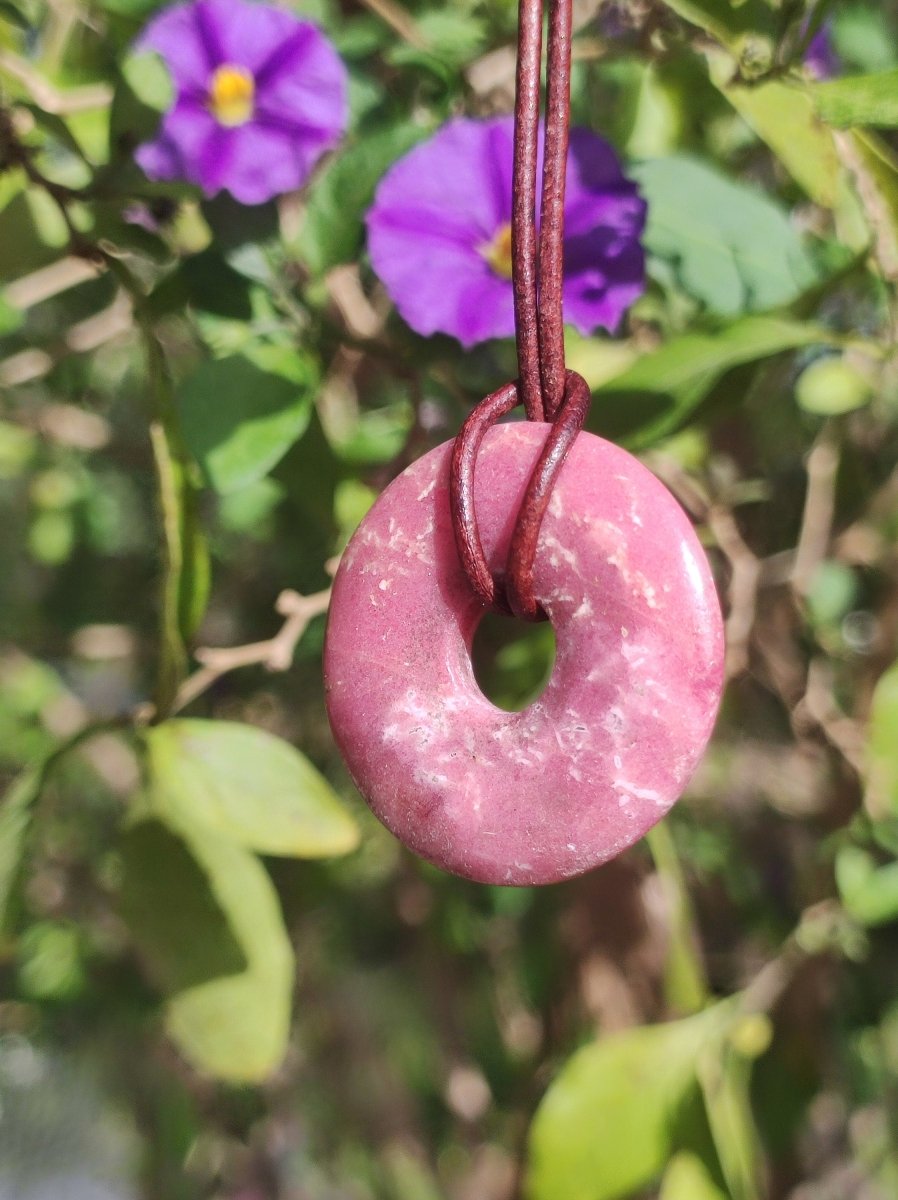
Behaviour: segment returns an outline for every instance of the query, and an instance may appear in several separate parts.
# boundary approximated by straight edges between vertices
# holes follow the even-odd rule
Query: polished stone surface
[[[482,694],[473,676],[469,650],[483,608],[471,591],[456,556],[448,505],[449,442],[418,460],[387,488],[352,538],[335,579],[325,650],[327,702],[333,732],[355,782],[375,813],[410,848],[440,867],[478,881],[516,885],[548,883],[583,873],[630,846],[664,815],[689,782],[712,731],[723,683],[723,631],[719,604],[706,559],[686,516],[662,484],[631,455],[593,435],[580,434],[560,475],[541,529],[534,574],[536,596],[554,624],[557,663],[542,695],[519,714],[498,709]],[[522,422],[497,426],[485,437],[476,472],[475,498],[486,556],[494,570],[503,565],[519,499],[549,426]]]

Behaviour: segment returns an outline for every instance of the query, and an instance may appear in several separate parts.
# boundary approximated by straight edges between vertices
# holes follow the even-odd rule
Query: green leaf
[[[9,931],[15,894],[19,879],[31,817],[32,806],[37,797],[42,777],[40,770],[31,769],[22,773],[12,784],[0,804],[0,939]]]
[[[828,124],[841,129],[857,126],[892,128],[898,125],[898,67],[873,74],[848,77],[810,85],[808,90],[815,109],[820,118]]]
[[[233,1083],[259,1082],[280,1064],[287,1045],[294,966],[275,890],[261,864],[252,854],[204,827],[179,820],[176,825],[151,818],[138,821],[125,832],[122,847],[124,868],[122,910],[152,975],[166,994],[166,1028],[187,1059],[199,1070]]]
[[[685,20],[704,30],[730,49],[738,59],[742,60],[748,69],[764,67],[758,56],[766,55],[768,67],[772,61],[773,45],[771,39],[774,29],[771,9],[759,0],[744,0],[737,2],[730,0],[664,0],[665,4]]]
[[[312,272],[320,274],[339,264],[354,260],[358,255],[362,241],[364,215],[371,202],[377,184],[389,166],[428,134],[429,127],[403,122],[392,127],[365,134],[359,141],[345,149],[330,165],[313,186],[296,250]]]
[[[872,4],[859,6],[839,4],[833,4],[831,24],[837,54],[843,63],[860,72],[875,72],[884,70],[895,65],[898,60],[898,49],[894,44],[890,15],[878,5]]]
[[[873,693],[868,729],[867,756],[867,785],[865,803],[868,812],[875,821],[898,816],[898,663],[891,666],[880,678]]]
[[[156,401],[165,418],[153,422],[150,431],[156,469],[164,539],[164,567],[161,578],[160,629],[161,651],[158,664],[155,704],[159,715],[167,713],[186,670],[187,662],[186,644],[192,637],[204,614],[210,588],[210,563],[207,543],[199,521],[196,490],[192,483],[179,429],[173,419],[166,371],[158,344],[153,342],[149,349],[149,361]]]
[[[345,437],[331,439],[335,453],[345,462],[355,466],[377,464],[391,461],[403,449],[414,421],[414,411],[408,401],[399,401],[393,404],[360,412]]]
[[[711,78],[724,96],[755,132],[769,147],[793,178],[813,200],[830,209],[836,209],[845,200],[845,176],[832,133],[819,121],[812,102],[804,90],[779,81],[771,81],[755,86],[733,83],[733,61],[728,55],[709,55]]]
[[[180,576],[178,581],[177,618],[181,636],[185,643],[190,641],[196,633],[204,617],[211,589],[211,562],[208,543],[200,522],[198,496],[196,489],[185,476],[182,484],[181,527],[182,560]]]
[[[874,391],[871,380],[842,358],[834,356],[825,356],[810,364],[801,374],[796,384],[796,401],[803,410],[819,415],[832,416],[853,411],[867,404],[872,398]]]
[[[698,1155],[688,1151],[681,1151],[673,1157],[664,1175],[657,1200],[730,1200],[730,1198],[718,1183],[709,1167]]]
[[[705,1103],[705,1108],[714,1144],[731,1200],[760,1200],[762,1173],[760,1146],[751,1111],[749,1091],[753,1064],[751,1058],[739,1053],[731,1043],[707,1047],[697,1056],[698,1074]],[[769,1040],[769,1033],[762,1044],[765,1050]]]
[[[898,280],[898,158],[884,139],[870,131],[858,129],[844,135],[841,142],[843,155],[858,194],[863,197],[863,217],[867,228],[873,236],[872,250],[883,277],[890,281]]]
[[[19,171],[6,176],[7,185],[0,199],[0,221],[3,231],[0,241],[0,279],[8,282],[57,260],[68,243],[69,234],[64,220],[56,204],[45,192],[24,186],[25,182]]]
[[[302,434],[308,422],[316,373],[309,359],[287,348],[262,344],[232,356],[203,364],[181,384],[176,397],[184,438],[209,484],[223,494],[244,487],[267,474]]]
[[[862,925],[872,926],[888,923],[898,918],[898,861],[878,867],[876,860],[864,850],[854,845],[846,845],[839,852],[836,859],[836,880],[842,901],[849,914]]]
[[[145,51],[127,56],[122,64],[111,107],[109,136],[111,155],[124,154],[155,133],[162,114],[170,108],[174,94],[172,79],[163,59],[153,51]]]
[[[349,853],[358,844],[358,830],[327,782],[302,754],[284,741],[260,729],[232,722],[174,719],[146,731],[153,810],[179,819],[181,815],[239,844],[262,853],[312,858]]]
[[[0,0],[0,18],[6,20],[20,29],[27,32],[31,30],[32,26],[29,20],[23,12],[10,0]]]
[[[711,389],[729,369],[799,347],[837,342],[835,336],[821,327],[774,317],[745,317],[716,332],[684,334],[672,339],[652,353],[643,356],[623,372],[597,386],[586,428],[615,440],[624,439],[633,446],[645,446],[675,431],[690,417]],[[570,355],[570,368],[579,370],[577,354]]]
[[[696,1086],[696,1056],[720,1028],[720,1006],[680,1021],[634,1029],[611,1035],[580,1050],[566,1063],[541,1102],[530,1130],[527,1193],[529,1200],[616,1200],[650,1184],[662,1172],[678,1142],[680,1117]]]
[[[814,281],[816,274],[811,258],[786,211],[763,193],[726,177],[694,158],[678,155],[642,162],[631,169],[649,205],[645,242],[648,251],[669,263],[681,288],[715,313],[726,317],[767,310],[789,304]]]

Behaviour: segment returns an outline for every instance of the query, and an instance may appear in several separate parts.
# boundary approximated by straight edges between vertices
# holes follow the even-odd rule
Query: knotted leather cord
[[[536,195],[542,41],[542,0],[520,0],[515,112],[512,200],[512,271],[519,378],[486,397],[467,418],[454,444],[450,467],[450,503],[458,555],[473,588],[485,605],[527,620],[546,619],[533,593],[533,564],[540,527],[556,478],[589,410],[590,392],[582,377],[565,369],[562,292],[565,182],[570,118],[570,49],[573,0],[549,0],[546,122],[539,242],[536,230]],[[552,428],[528,482],[513,531],[504,578],[495,580],[485,559],[474,506],[473,484],[477,456],[487,429],[521,402],[530,421],[552,421]]]

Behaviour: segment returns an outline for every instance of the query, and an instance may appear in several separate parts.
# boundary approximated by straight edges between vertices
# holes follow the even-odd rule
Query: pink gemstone
[[[542,696],[521,713],[501,711],[482,695],[471,670],[470,647],[482,610],[456,558],[448,501],[449,442],[418,460],[387,488],[350,541],[335,580],[325,651],[327,704],[334,735],[359,789],[380,819],[412,850],[442,868],[481,882],[522,885],[553,882],[585,872],[629,847],[663,816],[687,786],[711,733],[723,683],[723,632],[719,603],[705,556],[685,514],[660,482],[630,454],[592,435],[581,433],[562,469],[541,529],[534,574],[536,596],[554,625],[556,665]],[[484,550],[493,571],[502,570],[521,494],[547,433],[547,425],[521,422],[497,426],[486,435],[476,469],[475,498]]]

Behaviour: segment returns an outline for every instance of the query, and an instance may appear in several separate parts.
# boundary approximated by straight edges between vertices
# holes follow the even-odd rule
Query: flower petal
[[[178,90],[204,91],[208,77],[217,64],[211,60],[196,19],[196,4],[184,4],[164,9],[152,19],[135,42],[135,51],[154,51],[162,57]]]
[[[309,22],[297,22],[293,31],[263,63],[256,76],[256,99],[258,116],[273,124],[293,125],[301,135],[313,137],[319,144],[318,154],[334,145],[345,130],[348,120],[348,89],[346,68],[329,41]]]
[[[293,36],[300,22],[297,16],[286,8],[243,0],[198,0],[195,7],[206,31],[207,38],[215,43],[218,60],[215,65],[225,62],[242,66],[255,74],[272,54]]]
[[[159,131],[154,139],[139,146],[135,154],[136,160],[148,177],[159,180],[181,179],[198,184],[210,195],[219,189],[217,181],[207,165],[209,144],[220,128],[203,104],[188,96],[184,96],[176,102],[175,107],[164,116]]]
[[[506,147],[501,126],[510,128],[507,118],[482,122],[459,118],[448,122],[432,138],[416,147],[391,167],[377,189],[372,213],[413,213],[424,226],[447,227],[456,238],[464,229],[472,249],[491,240],[500,224],[509,219],[511,209],[505,206],[506,191],[510,198],[511,142],[507,137],[508,157],[500,153]]]
[[[513,302],[510,282],[495,275],[481,256],[472,253],[469,246],[437,235],[429,237],[422,233],[416,234],[410,243],[386,224],[369,224],[369,251],[375,271],[384,282],[402,317],[415,331],[425,336],[440,332],[450,333],[467,347],[488,338],[509,336],[514,330]]]
[[[566,269],[563,294],[565,320],[586,337],[600,327],[612,333],[616,332],[626,311],[645,290],[645,254],[638,240],[618,241],[611,252],[607,241],[602,249],[601,230],[592,239],[585,239],[591,246],[577,240],[573,243],[570,268]],[[565,250],[567,259],[570,244],[566,241]]]
[[[311,24],[283,8],[244,0],[200,0],[166,10],[150,23],[136,45],[159,52],[167,63],[178,87],[175,105],[163,120],[158,136],[138,149],[137,160],[152,179],[183,179],[199,184],[209,196],[224,188],[245,204],[258,204],[304,183],[321,155],[333,146],[344,132],[348,117],[346,69],[328,40]],[[253,116],[242,125],[222,126],[205,107],[211,74],[224,63],[240,67],[253,74],[255,87]]]
[[[466,344],[514,333],[512,285],[492,270],[481,253],[511,216],[513,118],[503,117],[485,121],[456,119],[396,163],[382,179],[367,218],[370,260],[405,320],[420,333],[445,332]],[[612,146],[586,129],[574,129],[571,133],[566,183],[565,318],[586,334],[601,326],[615,330],[625,310],[644,289],[644,257],[640,242],[646,208],[634,183],[625,177]],[[537,175],[542,172],[542,143],[540,139]]]
[[[216,178],[216,189],[223,188],[242,204],[255,205],[297,188],[304,182],[322,150],[320,143],[297,137],[292,131],[268,127],[257,120],[244,125],[222,130],[218,144],[210,147],[210,151],[219,154],[215,162],[208,161],[203,169],[207,179]]]

